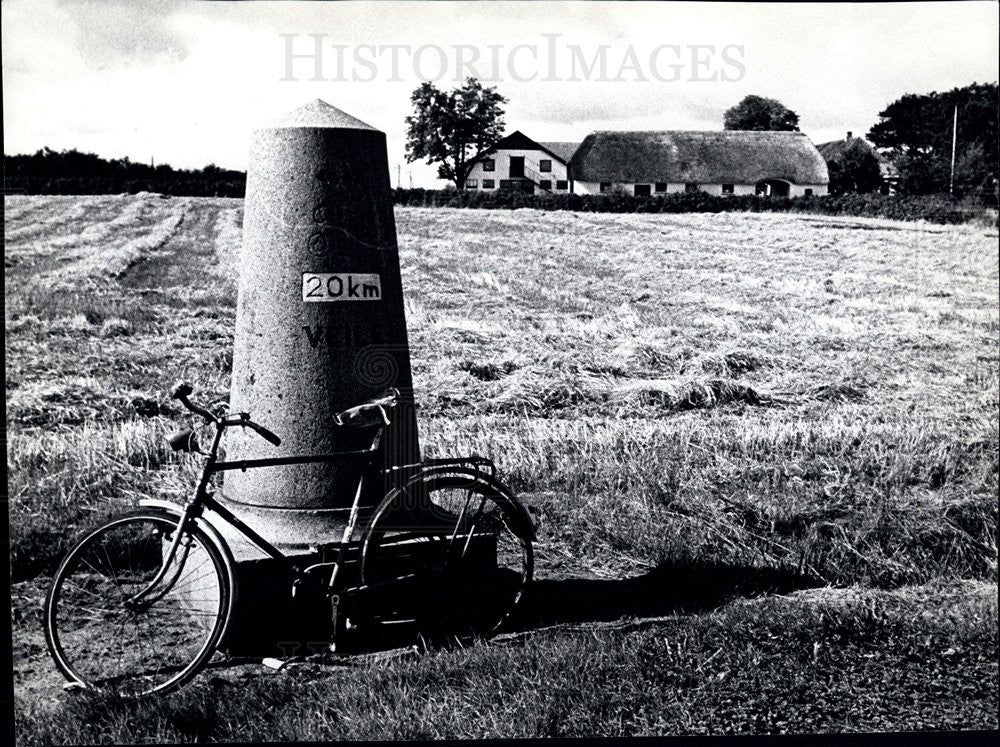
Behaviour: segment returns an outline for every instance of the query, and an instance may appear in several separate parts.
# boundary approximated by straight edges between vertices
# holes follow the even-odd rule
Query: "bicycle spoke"
[[[146,624],[147,635],[143,637],[153,655],[153,661],[159,662],[161,658],[155,646],[155,638],[152,634],[149,627],[148,622],[144,620]]]
[[[114,583],[117,588],[121,590],[121,585],[119,578],[109,554],[106,546],[103,544],[101,548],[108,561],[109,569],[114,579]]]
[[[74,585],[79,591],[96,600],[104,600],[101,596],[95,592],[86,589],[74,581]],[[97,607],[96,609],[109,612],[114,610],[116,608],[106,607]]]

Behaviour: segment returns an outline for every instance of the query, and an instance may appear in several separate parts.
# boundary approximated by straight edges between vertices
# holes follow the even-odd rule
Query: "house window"
[[[494,159],[483,159],[482,163],[484,171],[491,172],[495,171],[495,163]]]
[[[659,193],[663,193],[667,191],[667,183],[655,183],[655,192]]]
[[[495,185],[494,179],[482,179],[482,189],[493,189]]]
[[[685,183],[685,193],[694,193],[699,191],[699,187],[698,183]]]
[[[813,189],[807,187],[804,191],[804,195],[807,196],[812,196],[813,194]]]
[[[634,195],[638,197],[639,196],[650,196],[651,192],[650,185],[646,184],[634,184]]]
[[[551,172],[552,168],[552,161],[549,159],[542,159],[539,163],[539,168],[541,172]]]
[[[568,180],[556,180],[556,190],[566,190],[568,187]]]
[[[611,182],[600,182],[599,188],[602,193],[611,191]]]
[[[724,195],[728,194],[730,195],[734,194],[734,184],[722,184],[721,190]]]
[[[539,180],[539,187],[544,190],[552,190],[552,180]]]
[[[466,179],[465,185],[467,189],[474,189],[478,187],[478,180],[474,179]]]

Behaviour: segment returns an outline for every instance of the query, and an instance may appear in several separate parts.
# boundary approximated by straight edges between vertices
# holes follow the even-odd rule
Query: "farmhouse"
[[[533,193],[537,191],[545,193],[565,193],[573,190],[568,171],[569,162],[578,143],[540,143],[532,140],[519,131],[515,131],[476,156],[469,164],[465,184],[466,190],[478,190],[511,189]]]
[[[859,166],[867,159],[872,159],[872,173],[868,174],[866,184],[839,184],[841,191],[871,191],[874,187],[886,194],[895,193],[899,181],[898,172],[892,162],[878,153],[872,144],[863,138],[854,137],[852,132],[848,130],[846,139],[819,144],[816,147],[827,163],[832,183],[839,180],[835,177],[840,174],[849,174],[857,171]],[[877,163],[877,174],[874,173],[874,163]]]
[[[775,196],[826,195],[829,182],[826,163],[806,135],[800,132],[754,131],[690,131],[596,132],[585,138],[571,160],[570,167],[577,192],[587,194],[619,190],[638,196],[662,193],[703,191],[712,194],[761,194]]]
[[[703,131],[594,132],[580,143],[536,142],[517,130],[471,160],[464,188],[468,190],[514,189],[527,192],[589,194],[618,191],[638,196],[666,193],[703,191],[712,194],[758,194],[778,196],[827,195],[829,179],[825,160],[805,135],[799,132]]]

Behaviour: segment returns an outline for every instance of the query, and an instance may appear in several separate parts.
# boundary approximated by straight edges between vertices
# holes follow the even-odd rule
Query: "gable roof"
[[[499,140],[491,146],[483,150],[467,162],[470,167],[477,161],[500,150],[540,150],[567,165],[577,144],[573,143],[538,143],[517,130]],[[572,149],[567,155],[566,150],[572,145]],[[558,146],[553,148],[548,146]]]
[[[816,148],[827,162],[840,160],[849,151],[858,149],[867,151],[875,154],[875,148],[863,138],[858,138],[852,137],[847,139],[828,142],[816,145]]]
[[[722,131],[682,131],[596,132],[586,137],[570,161],[574,180],[596,182],[604,181],[643,183],[666,182],[726,183],[752,184],[767,178],[779,178],[798,184],[827,184],[829,180],[826,162],[803,132],[726,130]]]
[[[851,138],[819,144],[815,146],[827,163],[837,163],[853,150],[861,150],[869,152],[874,155],[879,165],[879,170],[883,179],[889,179],[898,178],[898,169],[891,159],[881,153],[869,142],[863,138]]]

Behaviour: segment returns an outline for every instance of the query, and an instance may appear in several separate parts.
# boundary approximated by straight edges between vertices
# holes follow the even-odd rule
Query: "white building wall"
[[[586,194],[600,194],[600,182],[583,182],[577,181],[573,183],[574,185],[573,193]],[[630,182],[611,182],[611,192],[621,191],[628,195],[634,195],[634,188],[636,183]],[[668,183],[666,185],[666,193],[685,192],[685,183]],[[664,192],[656,192],[656,183],[649,183],[651,197]],[[721,193],[721,185],[716,185],[718,192],[716,193]]]
[[[811,189],[814,196],[823,196],[828,194],[828,185],[823,184],[817,185],[800,185],[792,184],[790,188],[790,196],[800,196],[804,195],[806,189]]]
[[[573,186],[573,192],[579,194],[595,194],[599,193],[599,184],[594,182],[588,182],[574,181]]]
[[[537,183],[544,178],[552,181],[551,192],[569,193],[569,183],[565,190],[557,190],[556,185],[557,180],[568,180],[567,165],[545,152],[537,150],[500,150],[490,156],[495,161],[495,170],[491,172],[484,170],[482,160],[477,161],[468,172],[466,189],[471,190],[494,189],[499,188],[499,183],[501,179],[505,180],[510,179],[510,157],[524,157],[525,177]],[[540,168],[540,161],[547,159],[551,161],[551,172],[542,172]],[[484,188],[482,184],[484,179],[492,179],[495,185],[491,188]],[[470,179],[476,182],[476,187],[467,186]]]
[[[805,185],[789,184],[789,196],[793,197],[805,195],[807,189],[811,189],[814,196],[828,195],[828,185]],[[600,183],[576,181],[573,185],[573,192],[580,194],[600,194]],[[756,193],[756,184],[734,184],[733,195],[752,195]],[[628,195],[633,195],[635,183],[627,182],[612,182],[610,191],[621,191]],[[699,183],[698,187],[700,191],[713,195],[722,195],[722,184],[703,184]],[[683,193],[686,189],[686,183],[667,183],[666,194]],[[665,193],[655,191],[655,183],[649,184],[651,197]]]

